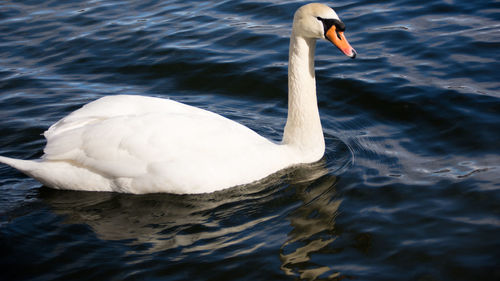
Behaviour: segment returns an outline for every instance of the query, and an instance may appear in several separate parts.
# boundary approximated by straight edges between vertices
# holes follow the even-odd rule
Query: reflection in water
[[[333,233],[335,217],[341,200],[335,198],[335,177],[328,174],[324,161],[311,165],[307,165],[288,170],[255,184],[230,189],[220,192],[198,195],[177,195],[165,194],[133,195],[112,193],[60,191],[42,188],[40,196],[50,206],[54,212],[65,217],[65,222],[72,224],[85,224],[91,227],[98,237],[103,240],[123,241],[135,253],[150,254],[162,252],[171,260],[183,260],[192,255],[207,255],[222,249],[226,257],[251,253],[266,245],[267,240],[256,236],[262,228],[264,233],[276,227],[276,222],[283,222],[288,218],[293,228],[280,251],[281,268],[286,274],[293,275],[299,274],[303,278],[311,280],[331,269],[326,267],[313,268],[314,264],[309,264],[311,254],[321,251],[335,240]],[[230,246],[237,247],[231,254]]]
[[[297,186],[297,193],[301,195],[302,205],[290,213],[288,217],[293,228],[289,235],[288,240],[282,245],[280,255],[282,263],[282,269],[286,274],[291,275],[299,274],[301,279],[310,280],[315,280],[333,269],[327,266],[321,266],[311,261],[311,255],[319,253],[330,245],[335,239],[334,227],[338,209],[341,203],[341,199],[337,198],[335,189],[336,177],[332,176],[326,176],[315,182]],[[335,277],[336,273],[330,273],[330,278]]]
[[[186,252],[209,250],[213,251],[224,246],[231,239],[244,230],[273,218],[271,217],[261,217],[246,221],[240,225],[225,227],[223,223],[231,217],[231,212],[238,212],[242,209],[252,209],[251,205],[238,205],[238,202],[246,202],[263,203],[273,194],[273,189],[255,190],[250,190],[246,193],[238,194],[237,190],[232,190],[226,193],[217,193],[202,195],[186,195],[182,196],[167,194],[134,195],[110,193],[58,191],[45,189],[43,193],[43,198],[57,214],[64,215],[68,224],[88,224],[101,240],[129,240],[134,245],[141,245],[140,251],[151,253],[177,248],[181,248]]]

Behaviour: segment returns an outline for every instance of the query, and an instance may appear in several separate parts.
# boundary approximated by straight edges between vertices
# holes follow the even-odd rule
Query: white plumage
[[[313,66],[314,47],[316,38],[324,38],[323,25],[317,17],[339,19],[333,10],[321,4],[309,4],[296,12],[290,46],[289,77],[289,111],[283,142],[278,144],[269,141],[243,125],[211,112],[170,100],[150,97],[122,95],[105,97],[90,103],[68,115],[50,127],[44,134],[47,141],[43,157],[38,160],[20,160],[0,156],[0,161],[20,170],[50,187],[60,189],[125,192],[138,194],[156,192],[183,193],[204,193],[253,182],[292,165],[317,161],[324,155],[324,143],[316,100],[314,73]],[[310,39],[303,33],[316,35]]]

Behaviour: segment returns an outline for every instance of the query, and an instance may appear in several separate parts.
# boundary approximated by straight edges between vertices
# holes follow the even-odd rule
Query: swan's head
[[[306,38],[325,39],[331,42],[341,50],[346,55],[352,58],[356,58],[356,52],[350,45],[346,39],[344,33],[345,29],[345,25],[339,18],[335,11],[331,8],[325,5],[317,3],[312,3],[303,6],[296,11],[293,24],[293,31],[296,35],[301,36]]]

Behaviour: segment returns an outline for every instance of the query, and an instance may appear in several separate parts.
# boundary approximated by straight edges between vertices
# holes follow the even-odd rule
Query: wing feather
[[[103,98],[88,104],[54,124],[45,134],[47,141],[44,158],[48,160],[61,161],[69,161],[93,170],[105,176],[115,178],[130,178],[154,180],[166,181],[178,178],[189,178],[189,173],[203,170],[209,177],[215,163],[226,163],[228,171],[235,168],[230,166],[249,157],[254,157],[259,150],[254,148],[269,146],[270,142],[253,131],[242,125],[214,113],[169,100],[129,96],[114,96]],[[173,177],[177,173],[187,174]],[[248,150],[250,146],[254,151]]]

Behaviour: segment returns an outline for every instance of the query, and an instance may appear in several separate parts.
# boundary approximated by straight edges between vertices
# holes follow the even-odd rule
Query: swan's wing
[[[44,134],[47,141],[44,158],[51,160],[70,160],[82,164],[84,157],[80,153],[86,153],[99,160],[107,155],[111,159],[123,160],[128,164],[131,160],[116,158],[125,142],[131,142],[135,140],[137,148],[147,145],[148,139],[154,138],[151,131],[158,133],[170,130],[178,131],[173,128],[164,128],[160,127],[165,123],[172,127],[176,116],[189,115],[199,118],[216,114],[170,100],[150,97],[122,95],[104,97],[87,104],[52,125]],[[143,138],[143,143],[136,140]],[[129,147],[134,147],[130,143]]]
[[[272,144],[245,126],[213,113],[171,101],[164,103],[161,99],[147,108],[148,102],[131,99],[125,99],[138,104],[138,108],[128,102],[119,104],[96,101],[71,114],[54,125],[46,132],[47,142],[44,158],[48,160],[69,162],[87,168],[112,179],[127,178],[142,182],[137,184],[141,186],[158,186],[170,181],[172,186],[178,186],[182,184],[174,181],[185,181],[197,173],[199,178],[209,178],[222,170],[227,172],[230,180],[235,163],[245,163],[248,158],[255,157]],[[206,175],[199,177],[200,172]]]

